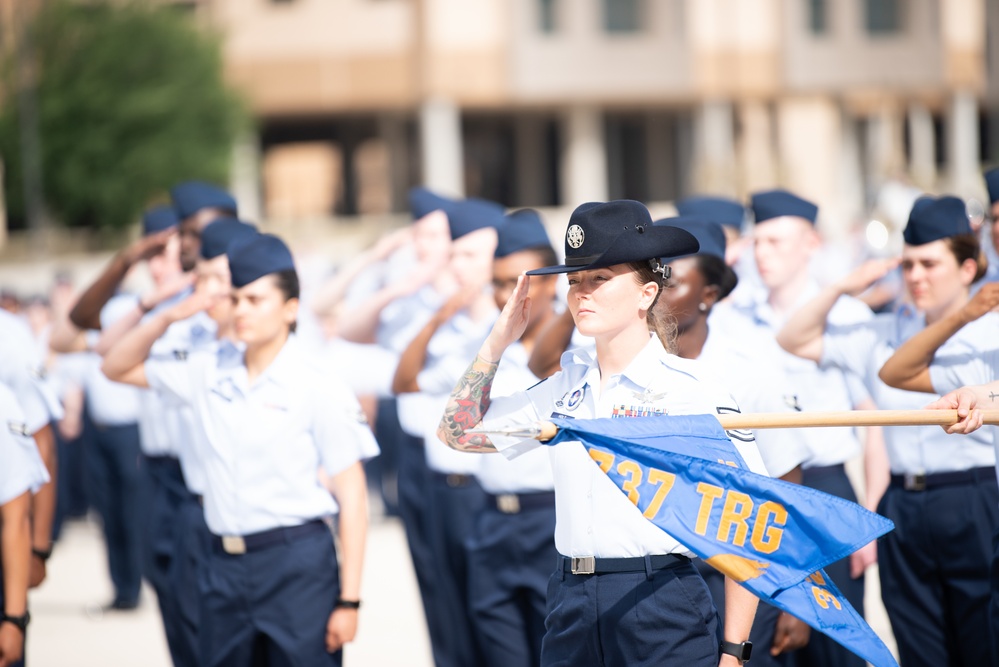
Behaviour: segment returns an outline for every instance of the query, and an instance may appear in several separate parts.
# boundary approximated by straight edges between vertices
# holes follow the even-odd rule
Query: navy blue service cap
[[[142,230],[143,236],[147,236],[175,227],[179,224],[180,220],[176,212],[172,206],[168,205],[159,205],[148,209],[143,213],[142,220]]]
[[[726,238],[721,224],[710,220],[693,216],[683,216],[658,220],[654,222],[654,226],[669,226],[689,232],[698,242],[699,248],[695,255],[709,255],[717,257],[724,261],[726,248]]]
[[[742,204],[732,199],[708,196],[687,197],[676,203],[677,213],[682,217],[693,216],[737,229],[741,229],[745,218],[745,209]]]
[[[696,239],[688,232],[668,225],[654,226],[648,210],[643,204],[630,200],[616,200],[605,203],[585,203],[577,207],[570,217],[565,236],[565,264],[528,271],[528,275],[543,275],[595,269],[621,264],[663,258],[673,258],[697,253],[699,247]]]
[[[231,218],[218,218],[207,225],[203,230],[201,236],[201,245],[200,254],[203,259],[210,260],[226,253],[231,245],[250,239],[258,233],[256,226]]]
[[[473,198],[450,202],[444,209],[447,214],[452,240],[455,240],[472,232],[486,228],[498,228],[504,221],[504,208],[499,204],[486,200]]]
[[[984,177],[986,184],[990,202],[990,204],[996,204],[999,200],[999,168],[996,168],[985,172]]]
[[[414,221],[422,218],[434,211],[439,210],[443,210],[449,205],[453,203],[453,200],[441,196],[423,187],[415,187],[409,190],[409,203],[412,216]]]
[[[523,209],[506,215],[504,221],[498,228],[498,242],[495,254],[495,258],[502,258],[520,251],[538,248],[546,248],[551,249],[551,243],[546,230],[537,211],[530,209]]]
[[[227,250],[232,285],[237,288],[247,285],[266,275],[295,269],[293,258],[288,248],[279,237],[268,234],[257,234],[248,239],[232,244]]]
[[[973,233],[970,224],[965,203],[959,198],[952,196],[942,196],[938,198],[924,196],[916,200],[910,213],[903,235],[904,242],[911,246],[917,246],[953,236]]]
[[[787,216],[803,218],[814,225],[817,219],[818,209],[816,205],[785,190],[770,190],[752,195],[751,205],[754,215],[756,225],[775,218]]]
[[[211,184],[199,181],[187,181],[174,186],[170,192],[178,217],[182,220],[187,218],[206,208],[214,208],[230,212],[234,215],[238,213],[235,199],[226,191]]]

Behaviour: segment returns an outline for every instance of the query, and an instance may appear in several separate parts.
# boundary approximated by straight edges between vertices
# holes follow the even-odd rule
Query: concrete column
[[[983,187],[981,180],[979,158],[978,105],[975,96],[970,91],[958,91],[953,95],[948,119],[949,161],[950,190],[957,195],[967,197],[982,197]]]
[[[866,213],[864,168],[861,146],[861,124],[857,118],[849,115],[844,110],[841,114],[840,124],[841,132],[839,158],[838,194],[836,201],[844,221],[857,221]]]
[[[429,98],[422,106],[420,112],[420,136],[423,185],[444,195],[456,197],[464,197],[464,178],[463,147],[460,109],[456,103],[450,100],[439,98]]]
[[[936,182],[935,143],[935,134],[932,116],[923,104],[911,103],[907,111],[908,121],[908,135],[910,150],[909,170],[913,183],[918,187],[924,190],[933,190]]]
[[[262,205],[261,180],[261,159],[259,137],[255,131],[251,130],[237,139],[232,151],[230,175],[230,189],[238,204],[240,218],[252,221],[261,221]]]
[[[647,113],[645,120],[645,127],[647,139],[646,164],[649,200],[655,202],[674,200],[678,198],[676,155],[677,153],[674,143],[672,118],[661,111]]]
[[[412,181],[409,172],[410,160],[410,152],[406,134],[406,120],[403,116],[386,114],[379,118],[379,135],[385,143],[388,153],[389,186],[392,211],[403,211],[408,210],[408,189]]]
[[[546,139],[546,123],[543,117],[531,114],[522,114],[514,117],[513,124],[514,137],[515,183],[515,206],[541,206],[551,203],[552,198],[548,182],[551,157]]]
[[[608,197],[608,171],[602,111],[593,107],[575,107],[569,111],[564,121],[565,137],[562,159],[561,201],[565,206],[574,207],[586,201],[605,201]]]
[[[777,183],[777,175],[772,113],[769,105],[762,101],[747,101],[738,106],[741,130],[737,148],[739,157],[738,161],[740,172],[738,194],[745,195],[758,191],[775,187]]]
[[[704,102],[695,113],[694,149],[695,153],[695,189],[700,192],[720,194],[735,194],[735,150],[733,104],[727,101],[716,100]]]
[[[889,180],[896,179],[904,169],[903,126],[901,111],[895,104],[885,103],[871,120],[869,128],[870,174],[875,184],[879,185]]]

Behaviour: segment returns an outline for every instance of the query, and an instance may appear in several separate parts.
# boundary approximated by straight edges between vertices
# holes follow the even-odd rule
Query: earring
[[[706,304],[704,302],[700,302],[698,306],[698,310],[701,312],[707,312],[708,308]]]

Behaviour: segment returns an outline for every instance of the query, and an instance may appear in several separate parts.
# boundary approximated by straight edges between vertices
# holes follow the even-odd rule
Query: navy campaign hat
[[[203,259],[210,260],[226,253],[231,245],[251,238],[258,233],[256,226],[231,218],[218,218],[207,225],[202,232],[200,254]]]
[[[970,224],[965,203],[959,198],[952,196],[942,196],[938,198],[924,196],[916,200],[909,215],[908,221],[903,233],[903,238],[906,244],[913,246],[923,245],[934,241],[959,235],[973,233]]]
[[[984,176],[991,205],[999,202],[999,168],[996,168],[985,172]]]
[[[551,248],[551,243],[546,230],[537,211],[530,209],[523,209],[507,215],[498,229],[498,242],[495,254],[495,258],[502,258],[520,251],[537,248]]]
[[[295,269],[294,261],[288,248],[279,237],[268,234],[257,234],[249,238],[231,245],[227,250],[232,285],[238,288],[247,285],[264,276],[282,271]]]
[[[450,202],[444,209],[448,217],[452,241],[472,232],[489,227],[497,228],[504,222],[504,208],[497,203],[477,198],[471,198]]]
[[[187,181],[174,186],[170,192],[178,217],[183,220],[206,208],[214,208],[237,213],[237,205],[235,199],[226,191],[216,186],[200,181]]]
[[[785,190],[772,190],[752,195],[751,206],[753,210],[756,224],[780,217],[787,216],[804,218],[814,225],[817,219],[818,209],[816,205]]]
[[[168,205],[159,205],[148,209],[143,213],[142,220],[142,232],[144,237],[170,228],[175,227],[179,224],[180,220],[176,212],[172,206]]]
[[[676,203],[677,212],[681,216],[693,216],[737,229],[742,229],[745,216],[745,209],[743,205],[732,199],[708,196],[687,197]]]
[[[410,189],[409,194],[409,202],[410,208],[414,221],[422,218],[435,210],[440,210],[444,209],[454,201],[432,192],[424,187],[415,187]]]
[[[714,221],[694,216],[683,216],[658,220],[652,223],[656,226],[669,226],[689,232],[698,241],[699,249],[695,254],[715,256],[725,261],[726,239],[721,224]]]
[[[669,226],[654,226],[647,208],[639,202],[628,200],[617,200],[604,203],[589,202],[578,206],[571,215],[565,235],[565,264],[528,271],[528,275],[543,275],[595,269],[626,263],[661,258],[672,258],[696,253],[699,247],[697,241],[689,232]]]

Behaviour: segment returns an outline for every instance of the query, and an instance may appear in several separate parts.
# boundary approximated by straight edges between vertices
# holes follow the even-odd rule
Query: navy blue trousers
[[[472,531],[475,518],[485,505],[485,493],[473,478],[467,478],[467,484],[452,486],[438,474],[431,474],[428,510],[430,547],[435,567],[434,613],[445,630],[440,643],[433,648],[436,667],[464,667],[483,664],[483,656],[470,618],[467,544]]]
[[[753,644],[752,663],[753,667],[792,667],[796,665],[795,652],[785,653],[775,657],[770,654],[774,639],[777,620],[781,612],[777,608],[761,602],[758,607],[750,635],[750,640]],[[700,559],[693,562],[707,585],[718,613],[720,627],[724,629],[725,579],[723,574]]]
[[[102,519],[108,555],[109,571],[115,591],[115,601],[132,604],[138,601],[141,586],[143,555],[143,515],[142,488],[143,478],[138,428],[136,424],[117,426],[95,426],[92,447],[87,454],[93,500]]]
[[[684,562],[673,567],[650,572],[577,575],[556,571],[549,580],[546,634],[543,641],[541,663],[545,667],[631,667],[673,665],[688,667],[717,667],[719,659],[720,628],[716,611],[705,583],[691,563]]]
[[[399,516],[399,496],[398,481],[399,453],[406,435],[402,430],[398,420],[397,404],[394,396],[378,400],[374,431],[379,447],[379,455],[364,463],[368,478],[382,499],[386,516]]]
[[[796,652],[797,664],[801,667],[866,667],[866,662],[824,634],[812,631],[808,645]],[[807,486],[853,502],[857,501],[855,493],[842,465],[826,467],[803,469],[802,485]],[[825,571],[848,601],[860,615],[864,616],[864,575],[854,580],[850,575],[850,559],[847,557],[825,567]]]
[[[485,664],[491,667],[536,667],[540,665],[541,645],[545,630],[547,585],[557,553],[554,543],[555,510],[553,506],[526,510],[513,514],[506,514],[487,506],[476,519],[473,531],[468,543],[468,573],[471,617],[485,657]]]
[[[895,522],[895,530],[878,540],[879,566],[883,599],[898,645],[901,666],[905,667],[946,665],[951,667],[994,664],[989,637],[996,637],[989,624],[991,598],[989,581],[993,558],[992,538],[999,526],[999,490],[993,480],[932,488],[921,492],[907,491],[898,487],[889,487],[879,505],[878,512]]]
[[[326,627],[339,593],[339,578],[333,536],[327,530],[243,555],[229,555],[213,547],[204,568],[199,573],[199,590],[202,597],[201,641],[202,665],[206,667],[310,667],[323,665],[338,666],[342,664],[342,650],[330,655],[325,648]]]
[[[92,441],[94,428],[85,409],[82,416],[83,426],[81,434],[73,440],[67,440],[60,436],[57,424],[53,423],[52,428],[55,435],[58,459],[57,494],[56,510],[53,522],[53,540],[58,540],[64,521],[70,518],[85,517],[90,504],[88,498],[85,461],[85,451],[92,447],[88,443]]]
[[[211,547],[211,535],[205,522],[203,509],[198,497],[188,493],[182,500],[178,509],[177,522],[178,540],[176,546],[176,558],[170,574],[170,584],[173,590],[177,615],[174,640],[171,644],[171,653],[175,667],[197,667],[201,664],[199,652],[199,631],[201,620],[201,602],[198,586],[199,572],[205,568]]]
[[[994,554],[991,566],[991,601],[990,608],[991,636],[993,640],[993,664],[999,664],[999,532],[997,532],[993,538],[993,544]]]

